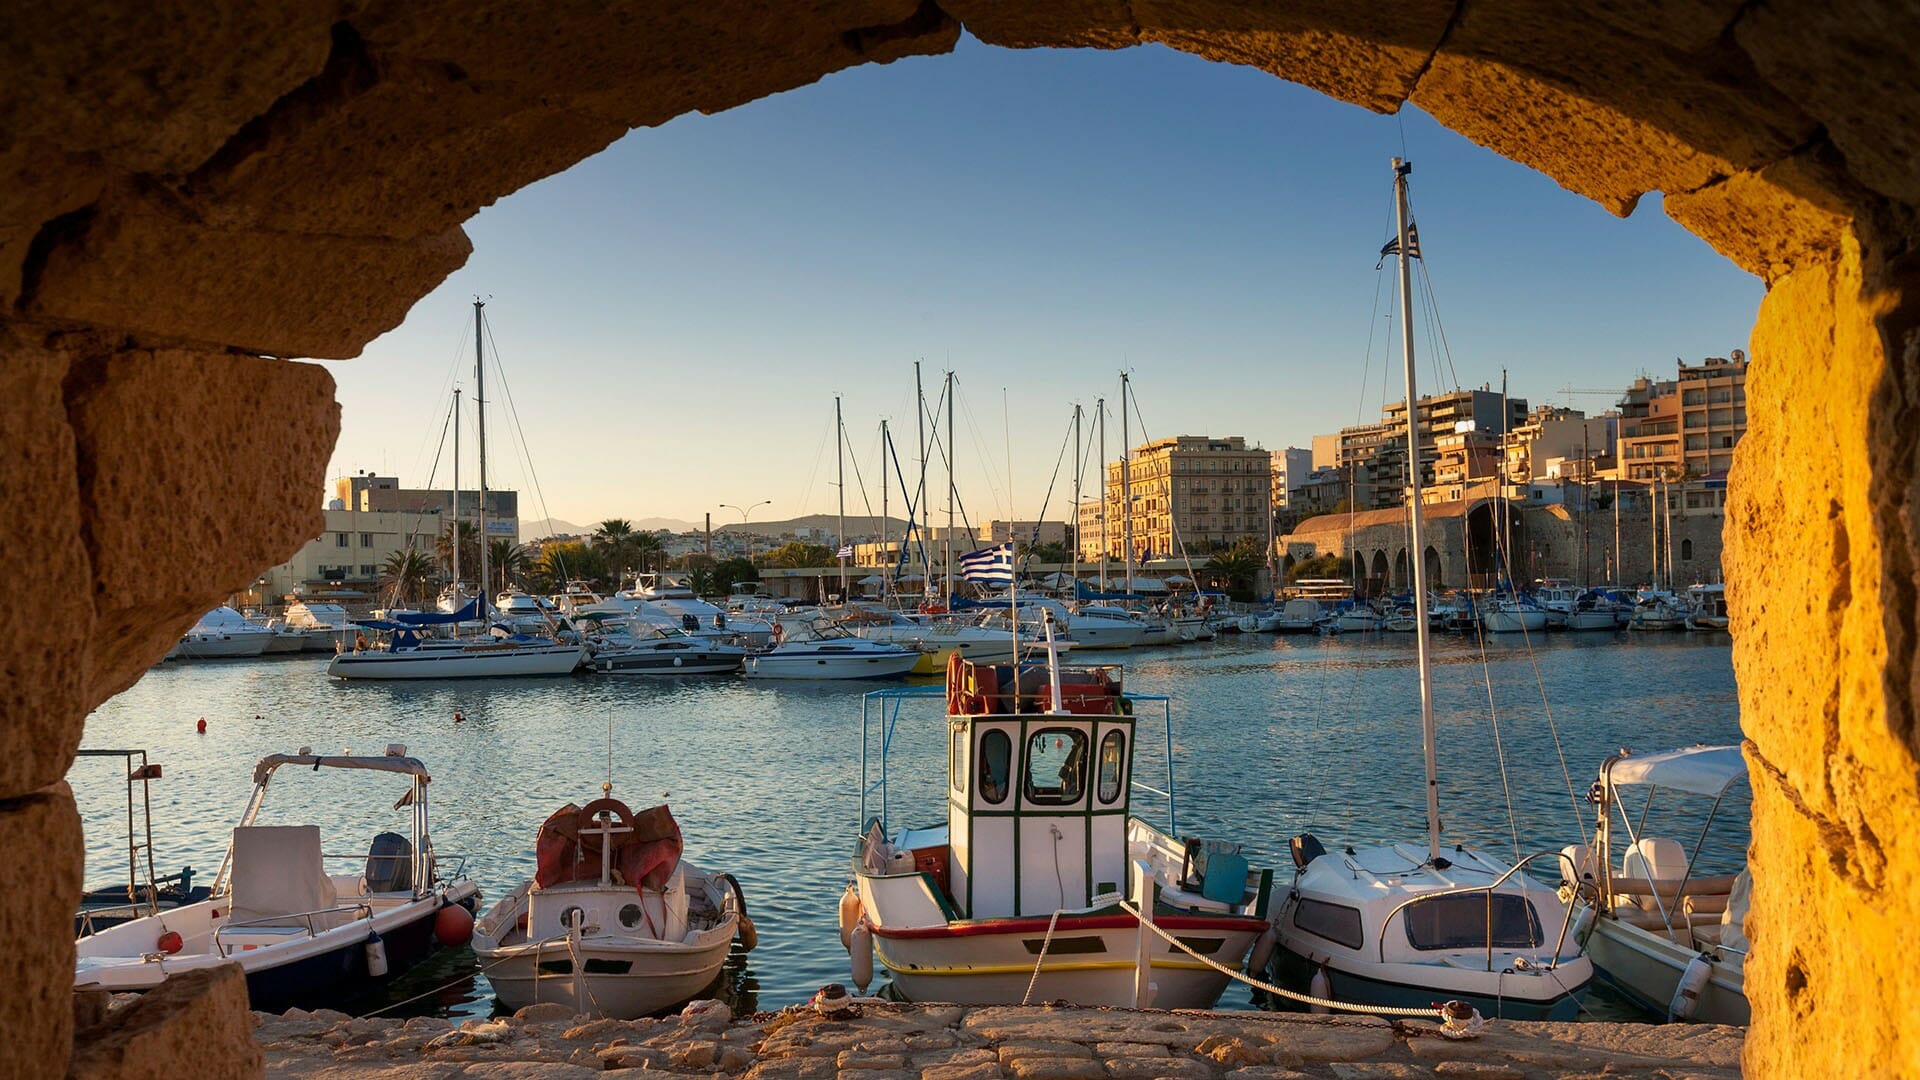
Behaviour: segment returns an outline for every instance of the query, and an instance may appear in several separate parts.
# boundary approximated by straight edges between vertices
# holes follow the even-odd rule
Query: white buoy
[[[1678,981],[1674,994],[1669,1004],[1670,1019],[1687,1020],[1693,1019],[1698,1006],[1698,998],[1707,985],[1711,974],[1711,964],[1704,955],[1696,955],[1684,970]]]
[[[1277,935],[1270,924],[1257,939],[1252,948],[1247,965],[1247,973],[1261,978],[1268,966],[1277,942]]]
[[[376,934],[372,934],[364,944],[366,964],[369,976],[377,978],[387,976],[389,969],[388,960],[383,940]]]
[[[1315,973],[1310,981],[1309,992],[1311,996],[1322,999],[1331,1000],[1331,983],[1325,964],[1323,964],[1316,967]],[[1324,1015],[1330,1013],[1330,1009],[1323,1005],[1315,1004],[1310,1006],[1310,1013]]]
[[[863,915],[863,906],[857,891],[850,883],[840,899],[838,916],[840,938],[844,949],[851,952],[851,934]]]
[[[858,992],[864,996],[873,979],[873,959],[872,936],[869,924],[863,918],[850,934],[851,977]]]

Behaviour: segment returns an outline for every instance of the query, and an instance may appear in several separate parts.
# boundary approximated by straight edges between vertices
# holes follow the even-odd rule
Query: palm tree
[[[416,606],[424,601],[435,567],[434,560],[421,551],[406,550],[393,552],[383,565],[382,582],[394,590],[394,602],[396,606]]]
[[[511,583],[518,582],[528,564],[527,550],[512,539],[502,537],[491,540],[488,547],[492,585],[496,592],[504,592]]]
[[[595,528],[592,538],[594,545],[602,549],[609,565],[617,572],[622,572],[632,567],[637,553],[635,543],[639,535],[628,520],[616,518],[602,521]]]
[[[657,533],[649,532],[640,532],[631,536],[631,549],[638,561],[639,568],[642,572],[656,568],[665,551],[665,544]]]
[[[479,564],[479,533],[473,522],[461,520],[458,524],[459,544],[459,562],[463,575],[477,575]],[[449,522],[436,539],[436,551],[440,565],[451,575],[453,567],[453,523]]]

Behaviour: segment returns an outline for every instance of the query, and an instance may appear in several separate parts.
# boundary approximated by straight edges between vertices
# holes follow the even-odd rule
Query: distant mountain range
[[[522,541],[526,542],[561,535],[583,536],[593,533],[596,525],[583,525],[560,519],[549,518],[523,522],[520,529]],[[655,531],[664,530],[676,533],[694,531],[698,526],[679,519],[657,518],[629,519],[634,528],[639,531]]]
[[[751,532],[758,535],[771,536],[797,532],[802,529],[819,529],[832,533],[838,528],[839,520],[835,514],[813,514],[793,519],[762,521],[752,521],[745,525],[739,522],[715,526],[715,532]],[[879,536],[882,530],[882,517],[855,516],[850,514],[846,519],[846,529],[849,536]],[[886,519],[888,533],[896,536],[903,535],[908,526],[906,520],[890,518]]]

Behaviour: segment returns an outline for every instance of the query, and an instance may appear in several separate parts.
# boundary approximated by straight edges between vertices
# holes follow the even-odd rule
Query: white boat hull
[[[1150,628],[1143,625],[1130,625],[1116,622],[1109,624],[1093,621],[1076,621],[1069,625],[1069,633],[1077,648],[1084,650],[1107,650],[1132,648],[1143,644]],[[1170,637],[1170,630],[1161,637]]]
[[[1483,628],[1490,633],[1511,633],[1541,631],[1546,628],[1548,619],[1545,610],[1493,610],[1482,612],[1481,619]]]
[[[1667,938],[1664,934],[1643,929],[1610,917],[1597,918],[1586,945],[1589,956],[1602,976],[1650,1011],[1664,1014],[1686,966],[1700,954]],[[1750,1006],[1744,994],[1743,966],[1723,961],[1711,964],[1708,984],[1700,991],[1693,1021],[1744,1026],[1750,1022]]]
[[[178,647],[180,657],[191,659],[214,659],[262,656],[275,636],[271,632],[262,631],[255,633],[226,634],[222,633],[190,634],[182,638]]]
[[[917,651],[876,653],[823,654],[812,652],[784,654],[777,650],[769,653],[748,656],[745,667],[746,677],[803,680],[844,680],[890,678],[910,673],[921,658]]]
[[[585,658],[586,648],[580,645],[519,646],[478,644],[462,649],[435,649],[407,650],[396,653],[379,650],[338,653],[329,665],[328,675],[342,679],[395,680],[510,677],[519,676],[555,676],[569,674]]]
[[[1615,613],[1610,610],[1585,610],[1570,612],[1567,617],[1566,629],[1576,631],[1613,631],[1618,629],[1618,623]]]

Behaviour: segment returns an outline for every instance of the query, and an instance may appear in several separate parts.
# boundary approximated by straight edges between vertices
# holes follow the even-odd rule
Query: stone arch
[[[1680,559],[1684,562],[1691,562],[1693,559],[1693,540],[1690,538],[1685,538],[1681,541],[1680,550]]]
[[[1430,545],[1425,548],[1423,569],[1428,587],[1432,589],[1442,589],[1447,587],[1444,577],[1441,556],[1436,547]]]
[[[1408,550],[1403,547],[1398,550],[1395,556],[1393,568],[1393,587],[1398,590],[1403,590],[1411,587],[1411,567]]]
[[[1916,477],[1909,448],[1920,317],[1916,109],[1904,41],[1915,36],[1912,12],[1884,0],[1842,6],[1740,5],[1600,11],[1573,21],[1545,0],[1493,5],[997,5],[978,0],[843,0],[772,19],[730,0],[683,11],[513,5],[491,0],[449,9],[375,2],[350,9],[222,2],[189,33],[160,12],[82,1],[60,15],[85,33],[49,33],[30,6],[0,16],[6,39],[50,43],[16,58],[0,108],[8,213],[0,216],[0,379],[11,470],[0,531],[42,563],[41,584],[19,583],[16,612],[88,596],[70,620],[0,624],[21,675],[0,696],[0,841],[36,869],[0,902],[31,940],[58,940],[80,888],[79,818],[58,784],[89,708],[131,683],[200,612],[318,531],[314,499],[339,422],[325,371],[268,357],[352,357],[467,257],[462,223],[480,207],[599,150],[626,131],[788,90],[852,65],[951,50],[963,27],[993,46],[1115,48],[1150,42],[1260,69],[1383,113],[1413,101],[1451,128],[1624,215],[1649,191],[1662,191],[1667,214],[1770,286],[1751,341],[1750,432],[1737,453],[1726,530],[1742,711],[1755,776],[1751,1071],[1804,1076],[1832,1060],[1913,1060],[1920,1035],[1869,1004],[1902,978],[1911,894],[1877,895],[1920,867],[1920,839],[1904,826],[1920,808],[1910,681],[1920,600],[1898,582],[1920,554],[1899,524]],[[0,1053],[0,1073],[61,1075],[71,1046],[70,955],[22,957],[0,1023],[16,1035]],[[1807,596],[1841,614],[1819,626],[1772,627],[1739,596]],[[182,492],[168,523],[151,528],[141,492]],[[218,451],[184,456],[155,450],[221,430]],[[1848,726],[1803,705],[1845,688]],[[1770,671],[1826,672],[1819,687],[1782,686]],[[1797,1023],[1796,1001],[1834,1002],[1817,1024]],[[235,1027],[199,1039],[208,1052],[246,1035]],[[1791,918],[1798,940],[1791,958],[1774,930]],[[251,414],[248,400],[275,401],[271,419]],[[1849,778],[1844,794],[1826,779],[1837,762]]]

